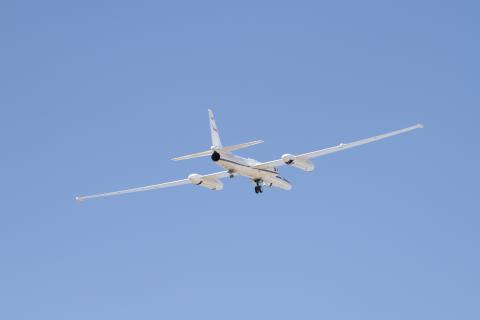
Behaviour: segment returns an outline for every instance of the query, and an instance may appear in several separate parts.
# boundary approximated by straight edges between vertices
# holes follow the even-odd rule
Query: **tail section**
[[[211,156],[215,152],[227,154],[233,151],[252,146],[258,144],[263,143],[263,140],[258,140],[240,144],[229,146],[224,147],[222,146],[217,127],[215,121],[213,113],[211,109],[208,109],[210,125],[212,145],[210,150],[200,152],[179,157],[174,158],[171,160],[178,161],[185,160],[194,158]]]
[[[221,142],[213,113],[211,109],[208,109],[209,116],[210,126],[211,133],[212,147],[222,147],[222,143]]]

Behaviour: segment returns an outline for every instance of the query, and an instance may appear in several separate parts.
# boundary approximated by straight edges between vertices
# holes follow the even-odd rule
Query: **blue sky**
[[[480,7],[476,1],[383,1],[261,2],[61,1],[1,1],[0,10],[1,201],[0,228],[0,318],[5,319],[341,319],[479,319],[480,313],[478,167],[480,46],[478,14]],[[353,150],[317,159],[313,174],[283,167],[282,174],[294,183],[293,191],[269,190],[259,197],[245,178],[228,181],[221,193],[190,186],[78,203],[73,200],[76,195],[110,191],[183,178],[192,173],[207,173],[219,170],[207,157],[174,164],[170,158],[210,147],[207,108],[213,107],[223,142],[228,145],[263,138],[266,143],[238,153],[261,160],[322,148],[423,122],[427,128]]]

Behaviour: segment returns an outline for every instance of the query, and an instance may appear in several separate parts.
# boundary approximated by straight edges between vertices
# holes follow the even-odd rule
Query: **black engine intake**
[[[221,158],[219,153],[216,151],[214,151],[211,157],[212,161],[216,162],[220,160],[220,158]]]

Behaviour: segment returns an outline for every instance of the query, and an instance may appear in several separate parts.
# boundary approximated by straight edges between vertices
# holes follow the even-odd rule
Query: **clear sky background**
[[[0,181],[0,319],[480,319],[479,150],[480,6],[477,1],[338,1],[286,2],[240,1],[235,3],[204,1],[4,1],[0,2]],[[238,152],[265,162],[286,153],[300,153],[347,142],[423,122],[427,128],[369,145],[317,159],[313,174],[283,167],[281,173],[295,184],[292,192],[270,189],[259,196],[245,177],[226,182],[222,193],[191,186],[75,203],[75,195],[97,193],[185,178],[190,173],[208,173],[220,170],[207,157],[174,164],[170,158],[210,147],[207,108],[212,106],[225,145],[263,138],[267,143]]]

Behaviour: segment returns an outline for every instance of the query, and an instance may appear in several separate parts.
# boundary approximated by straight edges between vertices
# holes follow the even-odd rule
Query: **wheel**
[[[255,192],[257,195],[260,191],[261,193],[260,188],[259,186],[255,186]]]

